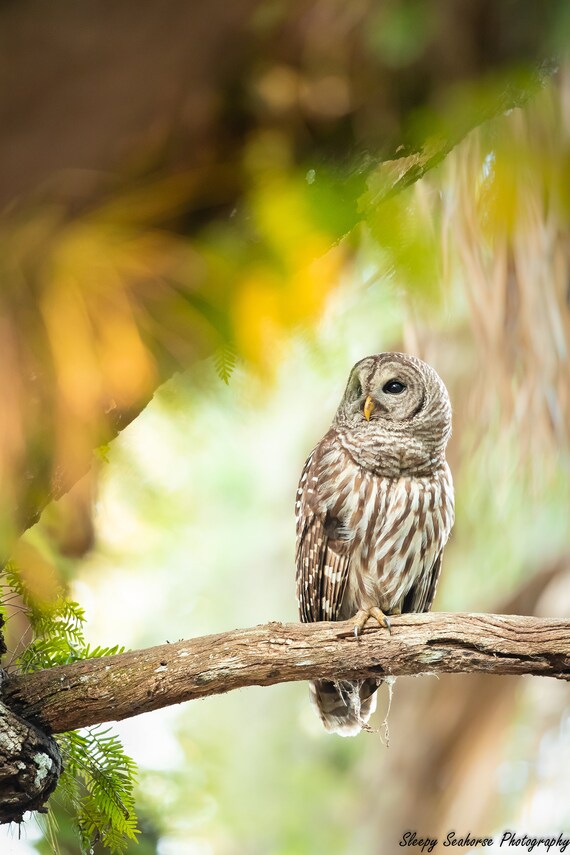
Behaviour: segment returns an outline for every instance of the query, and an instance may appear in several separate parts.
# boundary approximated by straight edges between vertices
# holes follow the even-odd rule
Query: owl
[[[452,477],[444,455],[451,432],[451,407],[446,387],[434,369],[416,357],[389,351],[365,358],[354,366],[331,427],[306,460],[300,481],[296,501],[297,541],[296,549],[297,599],[302,622],[352,620],[356,637],[371,618],[390,631],[390,616],[408,612],[428,612],[434,599],[444,548],[454,521],[454,499]],[[376,691],[381,681],[368,679],[361,681],[320,681],[310,684],[311,696],[326,730],[344,736],[355,736],[366,724],[376,705]]]

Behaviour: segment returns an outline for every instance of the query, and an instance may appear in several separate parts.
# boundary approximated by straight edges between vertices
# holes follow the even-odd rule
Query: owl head
[[[445,385],[434,369],[418,358],[403,353],[386,352],[361,359],[352,369],[345,392],[332,425],[345,435],[351,451],[360,463],[368,468],[387,468],[386,474],[429,471],[433,463],[443,456],[451,431],[451,405]]]

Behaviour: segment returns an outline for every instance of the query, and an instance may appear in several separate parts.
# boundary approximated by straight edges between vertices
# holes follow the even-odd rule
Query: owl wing
[[[296,506],[297,530],[296,564],[297,570],[297,597],[301,622],[310,622],[337,619],[346,585],[350,560],[350,542],[338,537],[338,521],[332,518],[329,511],[319,503],[317,488],[318,480],[317,467],[320,451],[319,445],[306,461],[298,487]]]
[[[430,570],[422,573],[416,584],[409,591],[404,600],[402,607],[402,612],[405,613],[413,612],[418,613],[430,611],[436,593],[437,585],[440,574],[442,561],[443,549],[441,549],[438,554]]]

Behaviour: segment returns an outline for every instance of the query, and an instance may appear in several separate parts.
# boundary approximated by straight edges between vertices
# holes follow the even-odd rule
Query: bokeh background
[[[53,3],[48,17],[39,0],[1,5],[0,242],[0,535],[3,556],[16,559],[35,597],[48,601],[63,587],[87,609],[89,642],[135,648],[272,620],[295,620],[293,495],[304,460],[330,423],[353,362],[373,352],[402,349],[430,361],[444,378],[454,405],[454,432],[448,453],[456,485],[457,523],[447,546],[436,609],[566,616],[570,607],[570,68],[564,56],[570,21],[565,3],[415,2],[196,2]],[[545,679],[466,676],[399,678],[387,722],[388,694],[381,692],[375,732],[346,741],[323,733],[302,684],[243,690],[128,720],[115,727],[139,767],[140,844],[127,851],[163,855],[374,855],[395,850],[404,831],[444,838],[449,830],[486,837],[507,828],[531,834],[570,831],[570,696],[566,686]],[[53,852],[54,843],[32,817],[19,829],[3,829],[0,846],[14,855]],[[31,634],[18,603],[11,600],[5,664],[10,668]],[[80,853],[71,817],[54,795],[50,803],[61,855]]]

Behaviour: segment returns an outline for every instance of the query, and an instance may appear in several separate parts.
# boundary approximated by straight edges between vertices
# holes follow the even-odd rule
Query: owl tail
[[[356,736],[366,724],[376,707],[376,691],[381,682],[374,679],[369,679],[361,681],[320,681],[309,684],[312,701],[326,730],[344,737]]]

